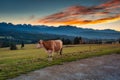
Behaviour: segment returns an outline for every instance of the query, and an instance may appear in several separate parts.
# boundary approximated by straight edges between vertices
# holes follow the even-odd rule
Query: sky
[[[101,29],[113,29],[119,31],[120,31],[120,0],[0,0],[0,22],[4,22],[16,24],[23,24],[42,25],[55,26],[66,25],[70,25],[84,28]]]

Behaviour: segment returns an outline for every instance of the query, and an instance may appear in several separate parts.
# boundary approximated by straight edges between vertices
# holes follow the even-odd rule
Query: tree
[[[120,37],[118,40],[119,44],[120,42]]]
[[[62,40],[63,44],[65,44],[65,39],[63,37]]]
[[[65,42],[65,44],[71,44],[71,40],[70,39],[66,39]]]
[[[71,44],[72,43],[70,39],[64,39],[63,37],[62,42],[63,40],[63,44]]]
[[[83,37],[79,37],[79,43],[81,44],[85,43],[84,42],[82,38]]]
[[[83,42],[82,37],[75,37],[73,43],[75,44],[79,44]]]
[[[74,40],[74,44],[79,44],[80,42],[79,37],[75,37]]]

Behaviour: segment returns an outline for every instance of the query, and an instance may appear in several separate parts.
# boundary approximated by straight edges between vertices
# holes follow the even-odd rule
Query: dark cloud
[[[109,1],[105,3],[98,6],[100,8],[105,8],[112,7],[116,7],[120,5],[120,0],[113,0]]]

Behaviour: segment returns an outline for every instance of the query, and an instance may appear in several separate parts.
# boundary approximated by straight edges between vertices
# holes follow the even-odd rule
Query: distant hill
[[[24,25],[18,24],[19,25],[14,25],[10,23],[0,23],[0,38],[4,37],[8,37],[18,40],[32,40],[47,39],[65,38],[67,38],[71,39],[77,36],[79,37],[80,36],[87,39],[116,39],[120,38],[120,32],[113,30],[108,29],[104,30],[98,30],[88,29],[78,28],[74,26],[67,26],[51,27],[45,26],[43,25],[35,26],[23,24]]]

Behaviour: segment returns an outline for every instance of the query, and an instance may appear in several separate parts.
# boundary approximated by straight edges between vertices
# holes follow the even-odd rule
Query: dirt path
[[[58,65],[50,67],[49,67],[39,70],[34,71],[29,73],[25,75],[22,75],[16,78],[12,79],[9,80],[120,80],[120,55],[118,54],[113,54],[111,55],[107,55],[100,57],[96,57],[92,58],[84,59],[78,61],[68,62],[70,63],[65,63],[62,65]]]

